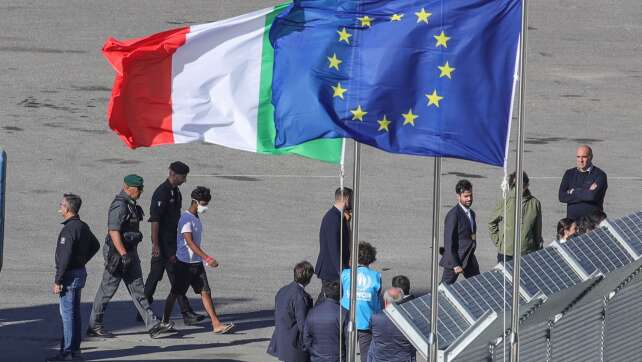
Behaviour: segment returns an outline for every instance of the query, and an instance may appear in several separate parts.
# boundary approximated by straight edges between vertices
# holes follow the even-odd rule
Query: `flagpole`
[[[344,189],[345,167],[345,145],[346,141],[345,138],[341,140],[342,142],[340,165],[340,177],[339,181],[340,185],[341,193],[343,196]],[[339,308],[339,316],[338,314],[339,322],[339,362],[342,362],[343,354],[343,349],[344,345],[343,340],[343,327],[342,308]],[[343,262],[343,256],[344,234],[343,232],[345,219],[343,215],[341,215],[340,224],[340,250],[339,248],[340,256],[339,262],[340,266],[339,273],[341,273],[344,267]],[[342,283],[339,282],[340,293],[339,295],[341,296],[343,292],[342,287]]]
[[[519,362],[519,295],[521,260],[521,234],[523,179],[523,160],[524,140],[525,108],[524,100],[525,98],[526,53],[527,37],[527,0],[522,0],[520,44],[519,71],[519,82],[520,86],[519,97],[519,105],[516,154],[516,184],[514,240],[513,269],[513,294],[512,307],[511,330],[511,362]]]
[[[429,346],[430,352],[428,362],[437,362],[438,354],[438,340],[437,336],[438,318],[438,271],[440,219],[440,192],[441,170],[441,157],[434,157],[433,195],[432,246],[431,294],[431,329],[429,337]]]
[[[348,362],[355,362],[356,356],[357,337],[356,318],[356,295],[358,260],[358,233],[359,201],[360,163],[360,158],[361,144],[355,140],[354,153],[353,195],[352,203],[353,211],[352,217],[351,250],[351,267],[350,290],[350,311],[349,309],[350,318],[349,351]]]

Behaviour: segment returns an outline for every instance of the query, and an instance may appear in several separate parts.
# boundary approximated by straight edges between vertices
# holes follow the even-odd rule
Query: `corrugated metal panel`
[[[541,324],[532,325],[525,328],[520,328],[519,334],[520,338],[520,362],[545,362],[547,342],[546,344],[547,327],[547,323],[539,323]],[[496,345],[493,362],[503,362],[505,355],[506,361],[510,361],[510,337],[508,337],[506,345],[501,344],[497,346]]]
[[[639,279],[636,282],[631,284],[621,291],[608,303],[606,311],[605,346],[605,360],[611,362],[622,362],[639,361],[642,357],[642,346],[640,334],[640,325],[642,325],[642,284]]]
[[[552,361],[569,362],[581,362],[600,361],[601,338],[603,301],[599,299],[573,309],[552,327],[551,332],[552,354]]]
[[[491,362],[489,349],[489,345],[479,345],[474,348],[468,348],[456,358],[449,361],[450,362]]]

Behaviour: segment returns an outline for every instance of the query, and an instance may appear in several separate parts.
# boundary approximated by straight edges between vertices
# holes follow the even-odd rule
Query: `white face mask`
[[[197,213],[201,214],[205,213],[208,209],[208,206],[204,206],[199,204],[197,206]]]

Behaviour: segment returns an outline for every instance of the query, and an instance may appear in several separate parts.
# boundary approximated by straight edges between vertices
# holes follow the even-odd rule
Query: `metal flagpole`
[[[354,155],[353,193],[353,206],[351,244],[351,259],[350,298],[350,320],[349,349],[348,362],[355,362],[356,356],[357,337],[356,318],[356,293],[357,279],[358,257],[358,228],[359,206],[359,193],[360,171],[360,156],[361,144],[355,140]]]
[[[429,337],[429,344],[430,352],[429,362],[437,362],[438,354],[437,332],[438,320],[438,271],[440,219],[440,190],[441,168],[441,157],[434,157],[434,175],[433,198],[433,214],[432,237],[432,261],[431,284],[432,299],[431,302],[431,329]]]
[[[520,39],[519,78],[520,87],[519,98],[519,106],[516,155],[516,187],[514,241],[513,268],[513,294],[512,307],[511,330],[511,362],[519,362],[519,295],[521,259],[521,234],[523,179],[523,160],[524,138],[525,110],[524,98],[525,93],[526,55],[527,35],[527,0],[522,0],[521,27]]]
[[[345,168],[344,169],[345,161],[345,146],[346,140],[342,138],[342,145],[340,165],[340,188],[343,195],[344,184]],[[343,327],[342,309],[340,306],[339,311],[339,347],[339,362],[342,362],[343,354],[343,345],[344,347],[343,338]],[[339,273],[341,273],[343,269],[343,252],[344,238],[343,227],[345,220],[343,215],[341,215],[340,224],[340,258],[339,262],[340,266]],[[343,292],[342,288],[342,284],[343,283],[339,282],[340,293],[339,296],[341,296]]]

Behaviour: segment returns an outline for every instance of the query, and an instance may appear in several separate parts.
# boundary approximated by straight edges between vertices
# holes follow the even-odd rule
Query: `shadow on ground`
[[[53,353],[58,346],[61,334],[61,323],[57,303],[20,308],[0,309],[0,361],[42,361],[47,356]],[[203,349],[234,346],[267,341],[267,338],[243,338],[244,332],[274,326],[274,310],[262,310],[243,313],[232,313],[218,315],[223,322],[234,322],[236,326],[231,336],[238,335],[238,339],[224,342],[208,343],[190,343],[185,340],[194,339],[194,334],[211,331],[211,325],[208,318],[196,326],[185,326],[176,308],[173,318],[176,322],[178,333],[161,338],[156,341],[182,340],[182,342],[166,346],[152,345],[138,345],[132,348],[103,350],[88,348],[84,350],[85,357],[89,360],[99,359],[106,360],[131,356],[142,356],[155,353],[191,351],[197,352],[195,356],[203,354]],[[148,338],[144,324],[135,320],[135,309],[131,301],[123,300],[110,302],[105,313],[105,327],[117,335],[116,342],[119,337],[132,336],[133,343],[140,343],[136,340]],[[218,308],[224,310],[224,305],[243,303],[249,300],[242,298],[217,298],[215,302]],[[81,306],[83,338],[91,308],[91,303],[83,303]],[[221,355],[217,354],[218,359],[207,359],[211,361],[239,361],[233,352]],[[199,299],[191,299],[190,303],[195,307],[202,305]],[[162,303],[154,303],[154,309],[159,316]],[[202,310],[197,312],[205,314]]]

